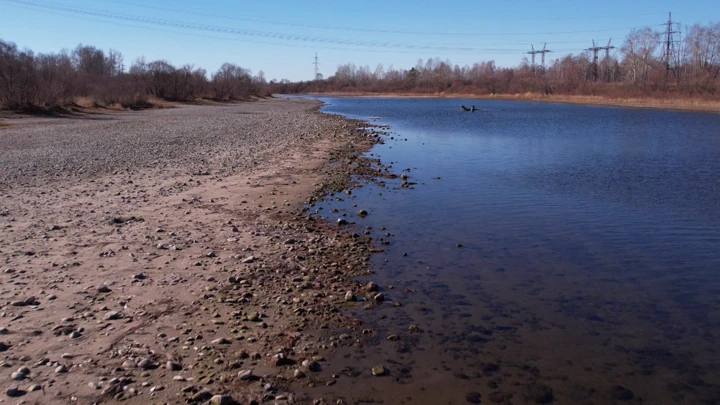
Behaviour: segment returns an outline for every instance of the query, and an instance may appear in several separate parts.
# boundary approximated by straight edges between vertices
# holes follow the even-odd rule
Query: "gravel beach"
[[[358,156],[378,139],[357,128],[359,123],[315,112],[317,101],[273,99],[244,104],[182,106],[174,109],[58,118],[9,119],[11,126],[0,129],[0,294],[0,371],[0,395],[6,403],[170,403],[325,403],[325,399],[295,394],[294,388],[331,385],[336,377],[324,372],[328,350],[360,340],[364,331],[356,320],[339,310],[347,305],[372,305],[375,289],[352,280],[354,275],[367,274],[366,261],[375,248],[370,239],[302,213],[303,204],[324,191],[347,188],[350,173],[372,173],[371,164]]]

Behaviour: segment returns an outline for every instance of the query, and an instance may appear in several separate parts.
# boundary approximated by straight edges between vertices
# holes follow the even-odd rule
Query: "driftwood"
[[[463,105],[461,105],[462,110],[468,112],[472,112],[476,111],[476,107],[473,105],[472,104],[471,108],[466,107]]]

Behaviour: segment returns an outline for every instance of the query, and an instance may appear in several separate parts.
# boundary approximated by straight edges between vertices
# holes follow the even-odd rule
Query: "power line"
[[[516,32],[475,33],[471,32],[467,33],[457,32],[433,32],[367,29],[347,27],[342,28],[324,25],[317,25],[300,23],[284,22],[279,22],[255,18],[250,18],[227,16],[222,17],[232,19],[251,22],[257,22],[280,25],[299,26],[299,27],[333,29],[355,32],[368,32],[390,34],[424,35],[443,36],[521,36],[573,34],[578,33],[609,32],[634,29],[638,27],[604,29],[564,31],[538,32],[526,32],[522,33]],[[55,4],[47,2],[42,3],[24,0],[0,0],[6,2],[20,4],[24,4],[36,7],[45,7],[71,9],[78,13],[96,13],[112,15],[116,18],[135,18],[162,21],[169,23],[192,25],[217,28],[217,29],[232,30],[232,28],[181,22],[144,17],[120,14],[98,10]],[[265,35],[291,36],[288,34],[248,30],[242,30],[248,32],[252,32]],[[189,14],[220,17],[209,13],[192,12],[174,9],[175,11]],[[140,5],[140,6],[167,11],[173,11],[166,8]],[[135,3],[115,1],[121,3],[135,5]]]

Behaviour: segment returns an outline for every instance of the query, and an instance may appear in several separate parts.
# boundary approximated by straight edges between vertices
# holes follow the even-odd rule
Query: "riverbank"
[[[302,206],[326,193],[350,188],[351,174],[378,174],[371,161],[358,156],[379,140],[377,135],[364,130],[363,123],[317,112],[317,101],[296,99],[214,106],[185,106],[173,109],[68,118],[26,118],[0,132],[0,193],[1,259],[0,290],[3,294],[0,345],[7,372],[0,376],[4,397],[51,404],[72,401],[112,403],[204,403],[216,395],[227,395],[240,403],[273,400],[312,404],[313,394],[294,395],[295,387],[330,386],[339,376],[327,373],[327,352],[362,340],[360,323],[340,307],[369,304],[377,292],[353,280],[356,275],[367,274],[367,257],[376,250],[370,238],[345,231],[343,223],[324,222],[302,212]]]
[[[424,93],[380,93],[358,92],[350,92],[346,93],[312,93],[316,95],[339,97],[373,97],[396,98],[463,98],[497,100],[508,100],[542,102],[577,104],[582,105],[597,105],[630,108],[640,108],[687,111],[720,113],[720,100],[711,100],[660,98],[639,98],[635,97],[625,98],[620,98],[597,96],[547,95],[529,93],[510,95],[449,94],[443,93],[428,94]]]

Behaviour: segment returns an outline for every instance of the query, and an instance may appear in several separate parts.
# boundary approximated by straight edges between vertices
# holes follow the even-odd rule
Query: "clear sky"
[[[112,48],[122,52],[127,66],[141,55],[148,60],[165,59],[177,66],[189,63],[212,72],[224,62],[233,62],[256,73],[262,69],[267,79],[311,80],[314,76],[313,58],[318,54],[321,72],[327,77],[334,73],[338,65],[350,62],[361,65],[410,68],[421,58],[440,57],[460,66],[493,59],[500,66],[517,66],[533,44],[539,49],[547,41],[548,61],[568,53],[577,53],[592,45],[593,38],[604,46],[611,37],[613,45],[620,46],[630,28],[649,26],[660,31],[671,10],[674,20],[686,25],[720,20],[720,0],[608,0],[601,2],[570,0],[539,1],[463,0],[458,1],[328,0],[276,0],[270,1],[226,0],[0,0],[0,38],[39,52],[56,52],[64,48],[73,48],[80,43],[106,49]]]

